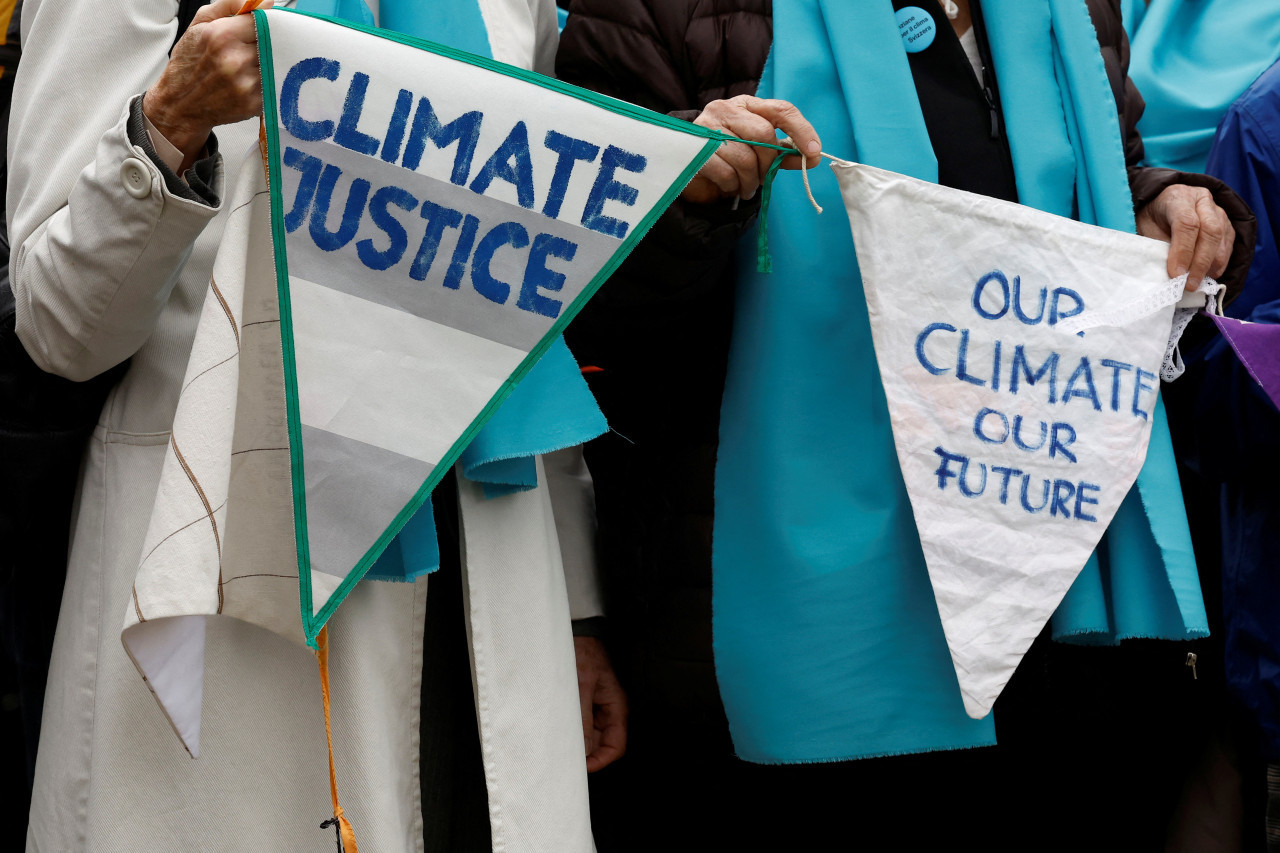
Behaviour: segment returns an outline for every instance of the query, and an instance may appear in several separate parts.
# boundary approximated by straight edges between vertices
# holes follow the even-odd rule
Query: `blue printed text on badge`
[[[935,39],[937,30],[932,16],[922,8],[915,6],[908,6],[897,11],[896,18],[900,34],[905,48],[908,53],[918,53],[929,47]]]

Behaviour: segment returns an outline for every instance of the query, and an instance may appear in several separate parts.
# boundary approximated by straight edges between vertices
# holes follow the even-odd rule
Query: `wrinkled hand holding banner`
[[[189,749],[198,750],[205,616],[230,615],[309,643],[493,413],[724,139],[724,135],[568,86],[529,72],[425,42],[294,12],[256,12],[263,83],[269,193],[260,168],[246,168],[228,204],[231,212],[191,356],[124,632],[126,647]]]
[[[983,718],[1094,550],[1144,462],[1176,305],[1204,304],[1204,293],[1183,295],[1182,282],[1166,279],[1166,244],[856,164],[833,163],[845,199],[862,272],[879,369],[889,405],[894,441],[967,713]]]

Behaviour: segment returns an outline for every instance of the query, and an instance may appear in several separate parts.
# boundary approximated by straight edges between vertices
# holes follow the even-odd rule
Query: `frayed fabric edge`
[[[941,752],[952,752],[993,747],[998,744],[994,738],[989,742],[926,747],[922,749],[892,750],[870,752],[839,757],[784,760],[768,760],[751,758],[735,752],[735,756],[743,761],[764,766],[776,766],[818,764],[830,764],[844,762]]]

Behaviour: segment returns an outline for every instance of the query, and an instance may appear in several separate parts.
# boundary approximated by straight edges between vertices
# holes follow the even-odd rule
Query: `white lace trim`
[[[1224,285],[1206,278],[1200,288],[1186,295],[1188,297],[1196,297],[1203,293],[1203,305],[1195,303],[1199,300],[1192,298],[1189,305],[1183,304],[1186,300],[1180,301],[1175,308],[1170,337],[1161,370],[1161,380],[1167,382],[1172,382],[1183,374],[1185,367],[1178,346],[1181,336],[1193,317],[1203,308],[1204,312],[1211,315],[1221,315],[1220,296],[1225,289]]]
[[[1071,335],[1097,327],[1122,327],[1172,305],[1176,306],[1166,351],[1161,370],[1161,379],[1171,382],[1181,376],[1185,369],[1178,348],[1179,341],[1192,317],[1202,308],[1211,313],[1219,313],[1218,298],[1224,286],[1206,277],[1197,291],[1185,292],[1186,274],[1168,281],[1166,285],[1143,296],[1107,311],[1089,311],[1062,320],[1058,325],[1059,330]]]

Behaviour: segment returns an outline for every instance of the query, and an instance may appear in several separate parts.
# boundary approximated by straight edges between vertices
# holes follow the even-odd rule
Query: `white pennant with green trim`
[[[523,70],[435,45],[286,10],[256,12],[265,104],[268,180],[254,150],[228,192],[226,227],[191,351],[122,633],[124,645],[189,751],[199,753],[206,619],[220,614],[313,644],[324,624],[492,414],[727,136],[598,95]]]
[[[719,144],[695,127],[557,84],[547,78],[433,45],[299,14],[275,11],[258,15],[270,163],[273,231],[281,310],[303,619],[309,640],[413,513],[486,420]]]

